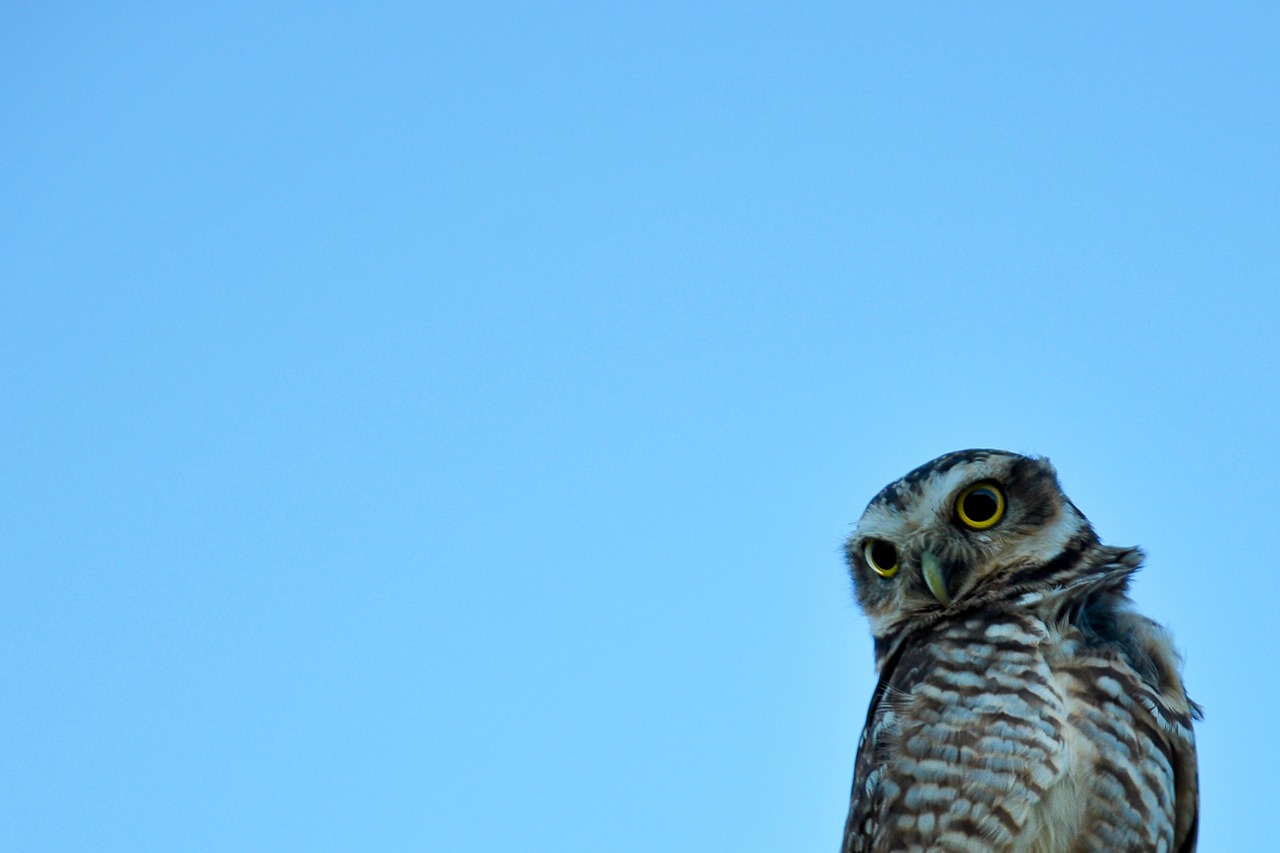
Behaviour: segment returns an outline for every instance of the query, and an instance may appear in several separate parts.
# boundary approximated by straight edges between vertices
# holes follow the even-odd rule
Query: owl
[[[1084,515],[1062,491],[1049,461],[996,450],[965,450],[941,456],[886,487],[871,501],[845,546],[857,598],[871,625],[878,679],[858,748],[850,806],[843,837],[843,853],[897,853],[901,851],[1175,853],[1195,851],[1198,822],[1197,764],[1192,724],[1201,711],[1186,695],[1171,638],[1161,626],[1136,612],[1126,590],[1143,557],[1141,550],[1103,545]]]

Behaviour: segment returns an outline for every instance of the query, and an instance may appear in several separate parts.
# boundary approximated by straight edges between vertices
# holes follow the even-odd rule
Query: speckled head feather
[[[946,454],[912,471],[873,497],[845,546],[857,598],[871,625],[880,677],[859,748],[843,851],[1113,851],[1194,851],[1197,808],[1196,762],[1191,722],[1199,709],[1185,697],[1172,644],[1161,626],[1135,613],[1126,589],[1143,556],[1138,549],[1103,546],[1086,518],[1062,492],[1056,472],[1046,459],[977,448]]]

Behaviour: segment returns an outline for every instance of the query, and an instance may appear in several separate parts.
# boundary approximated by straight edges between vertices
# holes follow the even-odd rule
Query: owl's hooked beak
[[[941,563],[937,557],[928,551],[923,551],[921,559],[921,572],[929,589],[935,597],[944,607],[949,605],[952,600],[947,587],[946,577]]]

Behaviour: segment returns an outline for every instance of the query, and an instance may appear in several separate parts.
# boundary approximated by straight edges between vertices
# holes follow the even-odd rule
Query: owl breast
[[[872,711],[859,753],[854,796],[845,842],[847,851],[1085,851],[1168,850],[1172,842],[1172,821],[1152,819],[1173,811],[1172,771],[1157,728],[1144,713],[1142,680],[1113,649],[1098,647],[1069,625],[1052,625],[1027,612],[986,610],[980,615],[943,620],[905,644]]]

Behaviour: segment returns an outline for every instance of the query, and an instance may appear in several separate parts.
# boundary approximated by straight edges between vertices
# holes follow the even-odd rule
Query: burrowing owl
[[[1135,611],[1125,591],[1143,556],[1138,549],[1103,546],[1086,518],[1063,493],[1049,461],[995,450],[966,450],[941,456],[886,487],[870,503],[845,547],[858,601],[871,623],[879,678],[860,740],[843,846],[845,853],[904,851],[1108,851],[1194,851],[1198,810],[1197,766],[1192,724],[1200,710],[1185,695],[1177,657],[1165,629]]]

